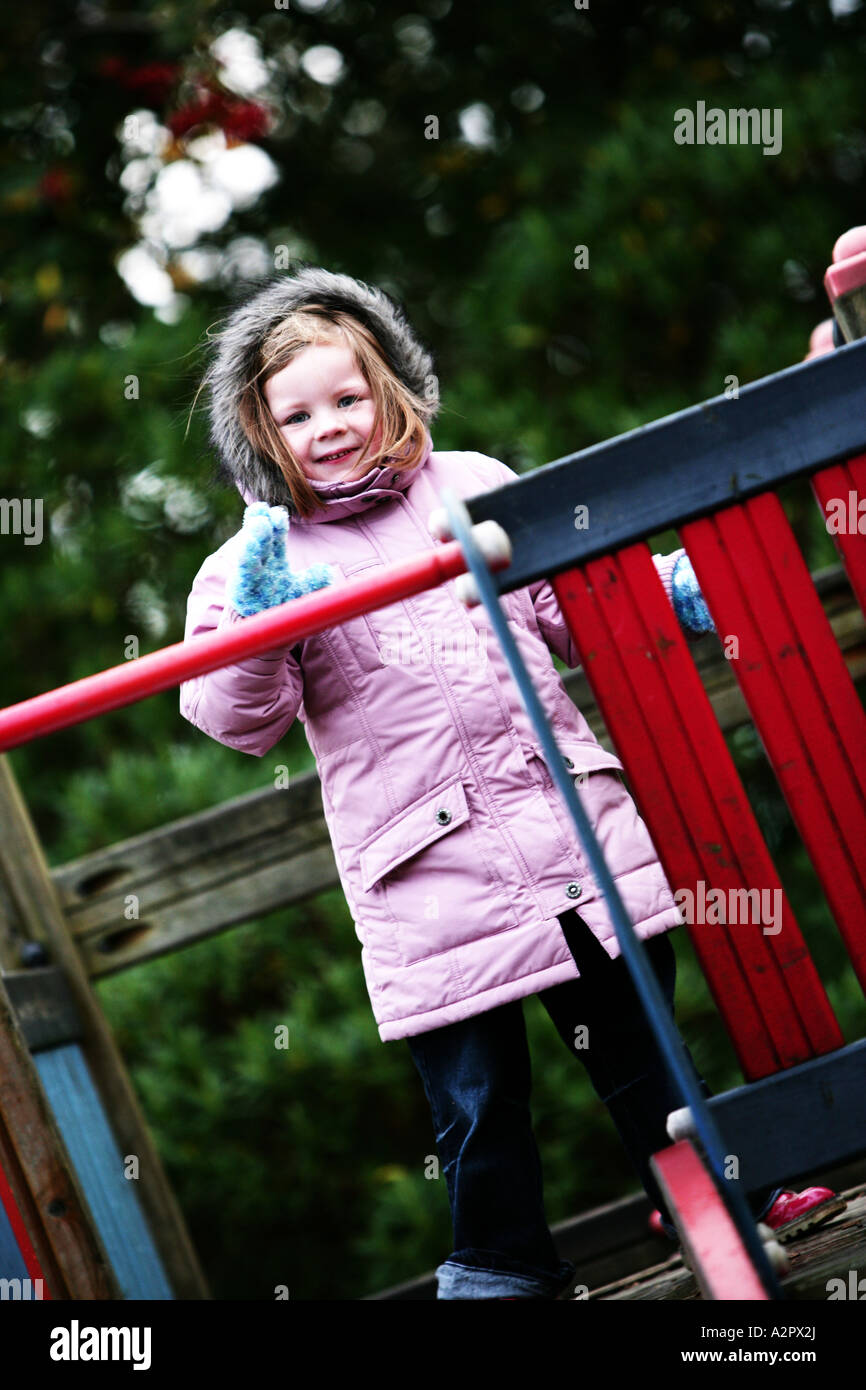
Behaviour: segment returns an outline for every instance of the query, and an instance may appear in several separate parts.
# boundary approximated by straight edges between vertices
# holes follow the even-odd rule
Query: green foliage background
[[[437,448],[482,450],[522,471],[719,393],[732,372],[743,384],[801,359],[812,327],[829,313],[821,282],[836,236],[864,218],[863,10],[792,0],[688,5],[449,4],[449,0],[301,3],[271,11],[249,2],[47,6],[40,1],[18,14],[1,59],[7,139],[0,156],[2,344],[1,495],[44,498],[46,542],[34,547],[3,535],[4,705],[119,663],[133,634],[144,653],[182,638],[186,597],[203,558],[241,525],[241,499],[211,485],[205,419],[193,406],[207,329],[232,302],[244,244],[272,257],[276,246],[390,289],[435,354],[444,407],[433,432]],[[423,1176],[434,1143],[424,1095],[405,1044],[380,1044],[364,988],[352,922],[339,892],[250,924],[98,985],[216,1298],[269,1299],[278,1283],[299,1299],[357,1298],[434,1267],[451,1249],[445,1186]],[[190,73],[207,68],[209,43],[232,26],[254,33],[271,64],[278,124],[259,142],[279,167],[280,182],[204,241],[222,255],[213,278],[194,282],[169,255],[167,268],[186,297],[178,320],[168,323],[130,296],[115,262],[138,238],[136,211],[122,191],[119,132],[128,113],[148,107],[162,120],[191,96]],[[174,690],[9,754],[52,866],[263,785],[278,762],[294,771],[314,765],[300,725],[261,763],[212,742],[181,720]],[[525,1005],[535,1074],[534,1110],[551,1223],[636,1188],[608,1117],[535,998]],[[753,731],[745,728],[731,745],[847,1037],[863,1034],[862,998]],[[701,1069],[717,1090],[742,1080],[684,933],[677,933],[679,1022]],[[784,149],[674,145],[673,112],[706,105],[781,109]],[[131,64],[180,63],[186,83],[151,105],[106,75],[106,58]],[[811,568],[837,560],[807,486],[788,486],[783,500]],[[316,43],[337,47],[346,63],[342,81],[327,88],[304,73],[297,56]],[[458,113],[478,102],[488,107],[492,143],[475,146],[462,137]],[[289,1025],[289,1051],[274,1051],[274,1026]],[[589,268],[574,268],[576,246],[588,247]],[[439,139],[424,138],[429,115],[439,117]],[[654,549],[674,548],[673,532],[653,539]],[[124,391],[131,374],[141,383],[137,401]]]

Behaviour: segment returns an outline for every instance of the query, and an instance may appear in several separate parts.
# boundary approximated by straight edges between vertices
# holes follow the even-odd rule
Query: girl
[[[576,1268],[557,1256],[543,1210],[541,1169],[529,1118],[530,1069],[521,999],[537,993],[569,1050],[585,1064],[670,1235],[675,1239],[648,1157],[668,1145],[665,1116],[679,1106],[622,960],[612,923],[543,758],[483,607],[466,609],[449,583],[299,642],[193,679],[180,686],[180,712],[208,735],[236,749],[262,757],[301,719],[321,778],[323,806],[342,885],[355,923],[372,1007],[382,1041],[406,1039],[429,1101],[454,1224],[454,1251],[437,1271],[439,1299],[554,1298],[568,1290]],[[348,276],[304,265],[259,287],[229,317],[205,377],[219,478],[236,486],[247,505],[243,528],[203,562],[189,597],[185,637],[222,629],[301,592],[395,562],[444,538],[431,519],[443,485],[468,498],[517,477],[506,465],[476,452],[436,452],[428,428],[440,403],[432,359],[386,294]],[[549,651],[574,668],[579,659],[548,581],[503,596],[504,607],[569,769],[581,782],[581,795],[624,903],[673,1008],[675,956],[666,934],[683,920],[648,834],[621,777],[622,763],[601,747],[566,693]],[[694,630],[712,626],[683,550],[654,560],[668,595]],[[759,1216],[778,1200],[779,1189],[751,1196]]]

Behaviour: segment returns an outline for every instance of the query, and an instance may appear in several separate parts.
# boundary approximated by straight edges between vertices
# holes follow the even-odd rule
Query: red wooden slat
[[[661,645],[659,671],[666,681],[666,704],[673,698],[677,708],[669,757],[688,822],[699,844],[703,844],[706,883],[726,893],[745,887],[760,890],[759,903],[778,904],[781,910],[781,931],[766,935],[760,928],[770,923],[740,923],[733,928],[733,940],[746,977],[751,983],[784,1067],[803,1035],[807,1046],[819,1052],[841,1046],[843,1039],[747,799],[726,744],[681,633],[676,646]],[[667,620],[676,622],[644,545],[625,549],[620,556],[624,577],[632,592],[631,623],[637,642],[648,618],[647,589],[651,589]],[[666,707],[655,710],[651,702],[663,685],[646,682],[645,666],[641,665],[641,682],[650,728],[662,727]],[[685,731],[688,747],[678,752],[675,732],[677,724]],[[692,693],[686,697],[685,670],[691,671]],[[703,774],[702,782],[687,775],[697,766]],[[801,1027],[793,1027],[789,1009],[793,1008]]]
[[[866,499],[866,455],[860,455],[844,464],[832,466],[813,475],[810,480],[812,489],[827,522],[831,499],[847,499],[852,491],[856,502]],[[866,614],[866,516],[861,521],[858,516],[858,529],[837,533],[828,529],[840,554],[849,581],[862,610]]]
[[[560,605],[573,633],[586,671],[672,887],[696,888],[701,879],[709,890],[759,885],[781,893],[781,887],[688,650],[644,543],[588,565],[552,580]],[[689,933],[748,1080],[841,1045],[843,1040],[783,893],[782,957],[758,924],[726,927],[722,924],[689,925]]]
[[[650,1161],[704,1298],[710,1300],[771,1301],[757,1273],[739,1233],[698,1153],[689,1140],[683,1140],[651,1157]]]
[[[866,987],[866,789],[862,769],[866,754],[866,717],[778,498],[770,493],[682,527],[682,535],[711,612],[723,614],[720,633],[736,635],[740,651],[732,666],[792,814],[821,881],[861,983]]]
[[[583,667],[617,750],[627,769],[634,794],[670,883],[690,886],[706,875],[668,773],[670,748],[664,733],[656,737],[645,720],[641,701],[631,686],[623,650],[605,626],[597,597],[585,573],[579,568],[552,577],[552,585],[577,647]],[[697,933],[687,928],[747,1080],[770,1074],[780,1068],[779,1056],[724,925],[711,924]],[[661,722],[664,730],[675,725],[676,716],[672,706]],[[810,1054],[803,1038],[797,1060],[805,1060]]]

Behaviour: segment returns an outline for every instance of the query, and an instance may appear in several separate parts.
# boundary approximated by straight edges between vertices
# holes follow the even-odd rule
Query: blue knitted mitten
[[[246,506],[241,534],[241,546],[226,578],[226,598],[241,616],[246,617],[330,585],[334,578],[332,570],[326,564],[317,564],[295,575],[288,567],[286,544],[288,529],[288,514],[284,506],[269,507],[265,502],[256,502]]]
[[[702,594],[689,557],[685,553],[676,561],[671,578],[671,587],[674,611],[681,625],[696,633],[717,632]]]

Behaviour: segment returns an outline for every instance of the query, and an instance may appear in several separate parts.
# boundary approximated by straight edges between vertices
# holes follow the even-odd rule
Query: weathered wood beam
[[[287,789],[266,788],[155,829],[54,870],[51,875],[70,929],[91,979],[106,976],[340,885],[322,807],[320,782],[315,771],[296,775]],[[138,912],[137,918],[124,917],[131,909]]]
[[[724,1139],[727,1153],[737,1157],[741,1183],[748,1192],[791,1179],[791,1175],[832,1163],[861,1159],[866,1167],[866,1109],[862,1103],[866,1087],[866,1038],[837,1050],[709,1098],[707,1104]],[[802,1123],[804,1115],[809,1117],[809,1124]]]
[[[166,1272],[178,1300],[209,1298],[209,1292],[178,1203],[171,1189],[117,1044],[90,981],[79,949],[72,936],[31,818],[6,755],[0,757],[0,906],[0,966],[7,971],[20,967],[20,945],[27,940],[41,942],[51,962],[62,970],[83,1026],[82,1049],[91,1075],[101,1097],[121,1154],[136,1154],[139,1159],[139,1197]]]
[[[110,1264],[71,1165],[60,1131],[46,1102],[39,1078],[4,984],[0,976],[0,1164],[47,1287],[41,1296],[55,1300],[117,1299],[121,1296]]]
[[[526,472],[519,478],[465,502],[473,525],[493,519],[507,531],[512,545],[512,562],[493,581],[502,594],[612,552],[641,539],[780,486],[789,479],[811,475],[838,461],[854,459],[866,451],[866,338],[804,363],[800,363],[739,388],[737,397],[719,396]],[[585,527],[576,527],[576,506],[586,507]]]

